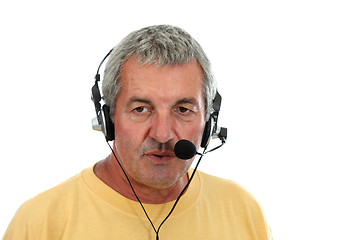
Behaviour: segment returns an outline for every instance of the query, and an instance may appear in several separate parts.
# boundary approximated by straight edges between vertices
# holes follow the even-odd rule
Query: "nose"
[[[174,138],[174,128],[170,114],[162,113],[158,113],[153,117],[152,121],[151,128],[149,132],[149,137],[155,140],[160,143],[164,143],[168,142]]]

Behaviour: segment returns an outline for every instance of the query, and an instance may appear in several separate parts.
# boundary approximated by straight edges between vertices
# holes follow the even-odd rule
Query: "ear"
[[[103,105],[104,121],[104,134],[106,138],[107,141],[111,141],[115,139],[115,135],[114,124],[111,118],[110,113],[110,109],[107,105]]]
[[[212,131],[213,127],[214,124],[212,123],[214,122],[213,119],[212,114],[207,122],[206,122],[203,133],[201,144],[200,146],[203,148],[204,148],[209,144]]]

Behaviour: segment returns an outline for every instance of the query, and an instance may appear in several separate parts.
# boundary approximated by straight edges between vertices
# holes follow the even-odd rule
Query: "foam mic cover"
[[[185,160],[191,159],[196,153],[196,148],[194,144],[190,141],[183,139],[184,140],[180,140],[175,144],[174,148],[174,152],[176,156],[180,159]]]

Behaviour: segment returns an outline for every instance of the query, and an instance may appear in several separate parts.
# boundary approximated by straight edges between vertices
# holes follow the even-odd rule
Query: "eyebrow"
[[[187,104],[198,105],[198,101],[194,98],[185,98],[178,100],[175,105],[182,104]]]
[[[129,102],[129,104],[136,102],[140,102],[148,104],[150,104],[153,102],[150,100],[145,98],[133,97],[132,97]]]
[[[184,104],[189,104],[198,106],[198,102],[195,98],[191,98],[191,97],[189,98],[184,98],[177,101],[176,101],[175,105]],[[148,99],[144,98],[134,97],[132,97],[129,102],[128,105],[129,105],[135,102],[139,102],[148,104],[152,104],[152,101]]]

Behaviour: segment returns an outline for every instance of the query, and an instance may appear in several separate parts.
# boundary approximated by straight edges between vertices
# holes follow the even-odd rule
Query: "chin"
[[[169,188],[173,186],[180,181],[186,173],[188,171],[183,171],[179,174],[180,173],[171,173],[157,172],[157,174],[151,177],[144,181],[146,186],[156,189],[165,189]]]

